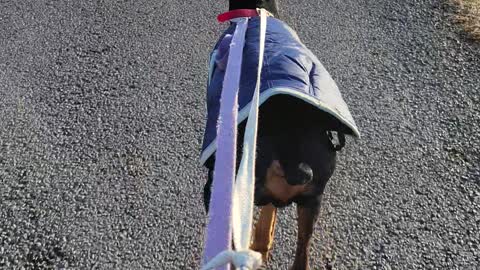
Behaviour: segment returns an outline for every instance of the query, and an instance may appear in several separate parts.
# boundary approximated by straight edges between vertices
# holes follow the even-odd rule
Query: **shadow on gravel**
[[[35,232],[31,232],[29,233],[23,233],[20,237],[16,237],[11,234],[7,235],[2,233],[1,238],[2,246],[6,245],[15,246],[19,249],[13,250],[14,254],[10,254],[10,256],[5,256],[3,248],[0,253],[0,269],[12,269],[16,267],[20,269],[63,269],[73,266],[74,262],[71,256],[66,250],[65,241],[61,241],[54,236],[43,236]]]

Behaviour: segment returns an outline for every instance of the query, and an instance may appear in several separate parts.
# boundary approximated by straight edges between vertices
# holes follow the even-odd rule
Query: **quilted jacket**
[[[264,61],[262,69],[260,103],[275,95],[284,94],[300,99],[337,118],[341,123],[345,125],[351,136],[360,137],[359,132],[354,120],[335,82],[317,58],[300,40],[295,32],[283,21],[268,16]],[[230,26],[223,34],[215,46],[211,56],[207,94],[207,120],[200,160],[203,165],[215,151],[216,147],[215,143],[217,122],[220,105],[220,99],[228,52],[228,47],[235,28],[235,24],[233,21]],[[245,41],[242,63],[242,69],[238,100],[239,106],[239,123],[246,119],[250,108],[250,104],[255,88],[259,52],[260,18],[255,16],[249,20]]]

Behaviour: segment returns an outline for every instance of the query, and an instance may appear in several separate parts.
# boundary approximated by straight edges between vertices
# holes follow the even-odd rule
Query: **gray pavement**
[[[83,1],[26,1],[0,0],[0,269],[68,268],[72,269],[196,269],[201,256],[205,219],[201,194],[206,172],[197,164],[204,122],[204,102],[208,52],[224,27],[214,21],[215,16],[226,9],[226,3],[219,1]],[[282,0],[280,4],[283,17],[319,57],[339,85],[362,132],[363,138],[356,142],[351,140],[339,158],[338,170],[327,188],[322,213],[312,244],[312,269],[480,269],[480,46],[469,42],[447,19],[449,8],[439,0],[413,1],[318,1]],[[294,207],[282,210],[270,269],[287,269],[292,262],[295,237]]]

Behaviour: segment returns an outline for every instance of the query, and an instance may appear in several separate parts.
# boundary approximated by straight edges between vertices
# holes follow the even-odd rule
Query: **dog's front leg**
[[[250,249],[260,252],[262,255],[263,262],[266,263],[269,257],[270,250],[272,249],[273,242],[276,222],[277,208],[271,204],[261,207],[260,214],[259,218],[255,226],[253,242]]]
[[[298,231],[296,253],[293,266],[292,266],[291,270],[309,270],[309,248],[310,240],[312,236],[314,226],[319,214],[320,202],[321,196],[318,196],[317,198],[310,200],[306,203],[298,204],[297,206],[298,220]]]

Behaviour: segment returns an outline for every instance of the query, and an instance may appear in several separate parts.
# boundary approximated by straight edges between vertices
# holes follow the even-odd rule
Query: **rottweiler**
[[[255,205],[261,207],[259,219],[255,225],[254,238],[251,248],[261,253],[264,261],[268,260],[272,245],[276,220],[277,209],[295,203],[297,207],[298,219],[298,234],[296,252],[292,270],[304,270],[309,269],[309,246],[314,226],[319,214],[321,199],[326,185],[335,170],[337,152],[345,145],[345,134],[352,134],[352,130],[336,117],[330,113],[323,111],[303,100],[286,94],[278,94],[268,98],[260,107],[255,180]],[[230,0],[230,10],[264,8],[278,19],[277,3],[273,0]],[[204,204],[208,213],[215,158],[213,154],[203,163],[209,170],[207,183],[204,188]],[[243,136],[246,120],[238,125],[237,163],[241,159]]]

